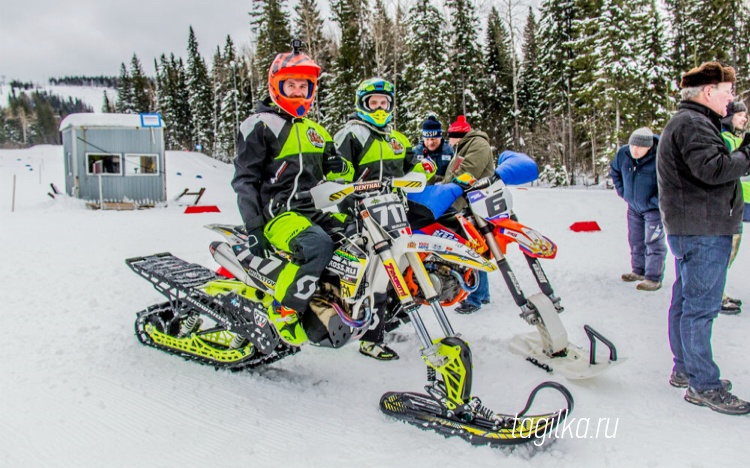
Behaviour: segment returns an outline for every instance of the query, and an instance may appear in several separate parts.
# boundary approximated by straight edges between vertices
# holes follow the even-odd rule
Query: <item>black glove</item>
[[[744,148],[750,145],[750,132],[746,132],[748,133],[745,133],[744,137],[738,149],[740,148]]]
[[[341,173],[345,171],[347,166],[344,160],[340,156],[335,155],[333,156],[329,156],[322,161],[323,174],[333,173]]]
[[[248,246],[251,253],[256,256],[265,257],[266,242],[265,238],[263,234],[263,226],[252,229],[247,229],[248,233]]]

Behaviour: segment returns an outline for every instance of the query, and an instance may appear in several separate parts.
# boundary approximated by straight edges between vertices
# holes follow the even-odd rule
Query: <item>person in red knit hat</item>
[[[474,179],[491,176],[495,169],[495,160],[488,136],[485,132],[473,130],[464,115],[459,115],[456,120],[449,126],[448,133],[449,145],[455,149],[455,157],[449,162],[444,179],[444,183],[452,182],[455,178],[467,173]],[[473,293],[454,310],[463,314],[470,314],[480,309],[482,305],[490,302],[488,277],[486,272],[479,272],[479,288]],[[453,206],[459,211],[467,205],[463,198],[459,198]]]

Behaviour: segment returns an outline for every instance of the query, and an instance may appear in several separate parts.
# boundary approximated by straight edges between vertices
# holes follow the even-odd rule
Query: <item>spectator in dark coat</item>
[[[658,203],[658,192],[656,172],[656,156],[659,137],[654,135],[649,128],[639,128],[632,133],[629,139],[629,144],[620,148],[611,164],[610,175],[617,192],[627,203],[628,239],[631,252],[631,272],[622,275],[622,280],[628,282],[641,281],[637,286],[638,290],[654,291],[659,289],[662,284],[667,248]]]
[[[423,123],[422,128],[422,139],[414,149],[414,154],[417,159],[430,158],[437,166],[437,170],[434,176],[430,179],[429,183],[432,184],[442,181],[449,163],[454,156],[454,152],[451,146],[444,140],[442,128],[441,124],[435,116],[430,115]]]
[[[750,414],[750,404],[731,394],[731,382],[720,379],[720,371],[713,359],[711,339],[713,322],[720,310],[733,236],[740,232],[743,212],[743,200],[739,178],[750,170],[750,148],[744,145],[731,153],[721,137],[721,120],[733,95],[734,69],[715,62],[708,62],[683,74],[680,84],[682,99],[677,111],[664,128],[658,148],[657,167],[660,206],[669,246],[675,257],[676,275],[669,312],[669,337],[674,364],[669,384],[687,389],[684,398],[688,402],[727,414]]]

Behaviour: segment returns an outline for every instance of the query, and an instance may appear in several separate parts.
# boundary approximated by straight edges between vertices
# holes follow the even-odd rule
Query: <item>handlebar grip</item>
[[[302,192],[297,192],[294,196],[295,200],[302,201],[311,200],[312,198],[310,191],[300,191]]]

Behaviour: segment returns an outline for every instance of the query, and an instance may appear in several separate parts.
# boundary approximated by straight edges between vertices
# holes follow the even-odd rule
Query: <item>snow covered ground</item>
[[[117,95],[116,90],[112,88],[87,86],[52,85],[44,84],[35,89],[41,91],[45,91],[51,94],[57,95],[64,99],[79,99],[92,108],[94,113],[101,113],[104,100],[105,90],[111,103],[115,102]],[[8,97],[11,92],[10,84],[0,85],[0,107],[8,107]],[[25,92],[30,93],[35,90],[26,90]],[[21,91],[16,90],[17,93]]]
[[[416,338],[407,326],[389,336],[402,360],[382,363],[361,356],[353,344],[337,351],[306,346],[303,352],[255,372],[229,373],[183,360],[140,345],[132,332],[136,312],[163,299],[149,284],[126,268],[125,258],[167,251],[187,260],[215,268],[207,246],[216,238],[203,224],[240,222],[231,186],[232,167],[194,153],[167,153],[168,193],[170,199],[185,189],[208,188],[200,204],[216,204],[222,213],[188,214],[177,204],[144,211],[91,211],[80,200],[47,197],[51,181],[63,190],[62,148],[44,145],[27,150],[0,151],[0,234],[2,300],[0,318],[5,334],[0,371],[0,467],[60,466],[71,467],[124,466],[333,466],[522,466],[596,467],[607,466],[747,466],[742,447],[750,434],[748,418],[722,415],[683,402],[683,391],[668,386],[671,364],[666,319],[673,276],[673,257],[668,257],[665,287],[655,293],[641,292],[618,278],[629,269],[624,203],[611,190],[513,189],[517,212],[521,220],[558,242],[558,258],[542,263],[566,309],[562,316],[572,341],[585,345],[584,324],[590,324],[611,339],[626,362],[594,380],[571,382],[538,369],[508,351],[507,344],[514,335],[534,330],[522,321],[498,273],[491,275],[492,303],[470,317],[448,312],[455,329],[470,343],[474,358],[474,393],[494,410],[514,413],[522,407],[530,390],[544,380],[557,380],[567,386],[576,398],[570,429],[555,442],[511,450],[475,447],[458,438],[449,439],[390,419],[378,410],[379,397],[388,390],[420,391],[425,379]],[[714,327],[714,353],[725,377],[733,380],[737,395],[750,399],[750,371],[746,365],[748,322],[747,312],[735,317],[720,316]],[[727,292],[750,303],[746,286],[750,268],[750,246],[744,245],[730,275]],[[519,252],[508,255],[527,293],[535,292],[532,278]],[[573,233],[567,227],[580,220],[597,220],[603,231],[595,233]],[[434,336],[439,332],[431,313],[422,312]],[[15,212],[11,212],[12,178],[16,175]],[[555,408],[559,402],[540,397],[546,409]]]

